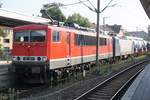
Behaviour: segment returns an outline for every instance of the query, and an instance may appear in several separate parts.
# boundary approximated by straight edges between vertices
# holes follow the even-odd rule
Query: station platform
[[[148,64],[141,73],[140,73],[132,84],[126,92],[124,96],[123,96],[121,100],[150,100],[150,64]]]
[[[9,64],[12,62],[10,61],[0,61],[0,65],[4,65]]]

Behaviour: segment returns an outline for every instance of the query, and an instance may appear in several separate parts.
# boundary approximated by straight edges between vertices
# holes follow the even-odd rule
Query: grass
[[[146,54],[149,58],[150,56],[150,52],[147,52]]]
[[[11,56],[9,55],[0,55],[0,61],[11,61]]]
[[[100,75],[108,75],[113,72],[119,70],[121,68],[130,64],[133,64],[137,62],[146,58],[146,57],[144,54],[143,56],[137,57],[131,57],[126,60],[124,60],[117,62],[113,64],[102,65],[94,68],[92,73],[98,73],[98,71]]]

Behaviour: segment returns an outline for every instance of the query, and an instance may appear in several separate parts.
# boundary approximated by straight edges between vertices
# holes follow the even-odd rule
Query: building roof
[[[131,36],[135,37],[144,38],[148,36],[148,34],[144,31],[131,31],[133,32],[128,32],[128,35]]]
[[[148,17],[150,18],[150,0],[140,0],[141,3]]]
[[[113,33],[118,34],[119,33],[121,29],[121,25],[115,25],[117,24],[113,25],[109,25],[105,24],[107,25],[101,25],[100,28],[102,31],[106,31],[110,33]]]
[[[48,23],[49,21],[49,19],[42,18],[40,17],[30,16],[15,12],[7,10],[0,8],[0,25],[2,25],[12,27],[23,25],[31,24],[42,23]]]

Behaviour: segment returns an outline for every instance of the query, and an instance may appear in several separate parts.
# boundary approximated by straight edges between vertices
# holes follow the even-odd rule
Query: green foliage
[[[6,33],[2,30],[4,29],[0,27],[0,37],[5,37],[9,34],[7,33]],[[0,44],[0,56],[3,55],[2,44]]]
[[[3,52],[0,48],[0,56],[3,55]]]
[[[0,37],[4,37],[8,34],[4,32],[2,28],[0,28]]]
[[[7,33],[5,33],[2,27],[0,27],[0,37],[5,37],[9,34]],[[3,55],[2,44],[0,44],[0,56]]]
[[[131,35],[127,32],[123,34],[127,35],[125,36],[129,36]]]
[[[58,3],[54,3],[52,4],[47,4],[43,5],[43,9],[47,9],[47,13],[51,16],[51,18],[55,20],[62,21],[64,22],[66,19],[66,18],[62,12],[59,7],[59,4]],[[42,17],[47,18],[48,18],[48,17],[45,12],[41,9],[40,13],[41,12],[42,13]]]
[[[91,23],[88,18],[84,17],[82,17],[79,13],[75,13],[67,18],[67,21],[66,18],[62,12],[59,7],[63,5],[64,4],[56,3],[49,3],[51,4],[47,4],[43,5],[43,8],[39,11],[42,13],[42,17],[47,18],[48,18],[48,17],[43,9],[46,9],[49,16],[53,19],[59,21],[70,23],[76,23],[80,25],[81,26],[86,27],[90,27],[91,25]]]
[[[148,31],[148,36],[146,38],[149,42],[150,40],[150,31]]]
[[[81,26],[86,27],[90,27],[91,26],[91,22],[87,19],[89,18],[83,17],[78,13],[74,13],[71,17],[70,15],[66,21],[68,23],[76,23],[80,25]]]
[[[0,56],[2,56],[3,55],[2,44],[0,44]]]

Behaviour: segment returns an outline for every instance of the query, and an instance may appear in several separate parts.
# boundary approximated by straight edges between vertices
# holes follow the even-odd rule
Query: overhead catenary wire
[[[88,0],[83,0],[85,1],[81,1],[72,3],[67,4],[57,3],[57,6],[61,7],[68,6],[72,6],[77,4],[81,4],[83,2],[88,2]],[[56,3],[54,3],[49,3],[49,5],[52,5]]]
[[[73,3],[68,4],[64,4],[58,3],[57,4],[58,7],[69,6],[78,4],[89,1],[87,0],[83,1],[81,1]],[[50,17],[47,11],[49,8],[45,8],[41,10],[44,11],[44,12],[48,17],[51,21],[53,24],[54,21],[51,17],[51,15]],[[47,5],[49,5],[53,6],[54,4],[55,3],[50,3]]]
[[[73,3],[61,5],[64,6],[73,6],[71,5],[81,4],[83,2],[87,2],[89,0],[84,0],[86,1],[81,1]]]
[[[102,12],[106,10],[104,9],[107,9],[109,7],[113,0],[110,0],[108,3],[99,13],[103,13]]]
[[[88,1],[95,10],[96,12],[96,8],[95,7],[90,0],[88,0]]]
[[[70,6],[78,4],[82,4],[81,3],[90,10],[97,13],[97,10],[90,0],[83,0],[85,1],[79,0],[79,2],[72,3],[68,4],[64,4],[58,3],[58,6],[61,7]],[[112,0],[110,0],[106,6],[100,11],[98,12],[101,13],[104,11],[105,11],[105,8],[106,10],[109,6],[110,8],[110,4],[114,1]],[[85,3],[83,2],[89,2],[90,4],[93,8],[92,8]],[[118,4],[114,4],[112,5],[111,6],[113,7],[117,5]],[[53,5],[53,3],[49,3],[52,5]]]
[[[82,4],[92,11],[95,12],[96,12],[96,9],[94,6],[95,9],[93,9],[89,6],[84,3],[83,1],[79,0]]]
[[[92,11],[97,13],[98,11],[97,10],[90,0],[87,0],[94,9],[93,9],[83,2],[84,1],[79,0],[81,3]],[[117,5],[117,3],[116,3],[112,5],[110,5],[113,1],[114,0],[110,0],[106,6],[101,10],[98,12],[100,13],[104,12],[108,7],[113,7]]]

